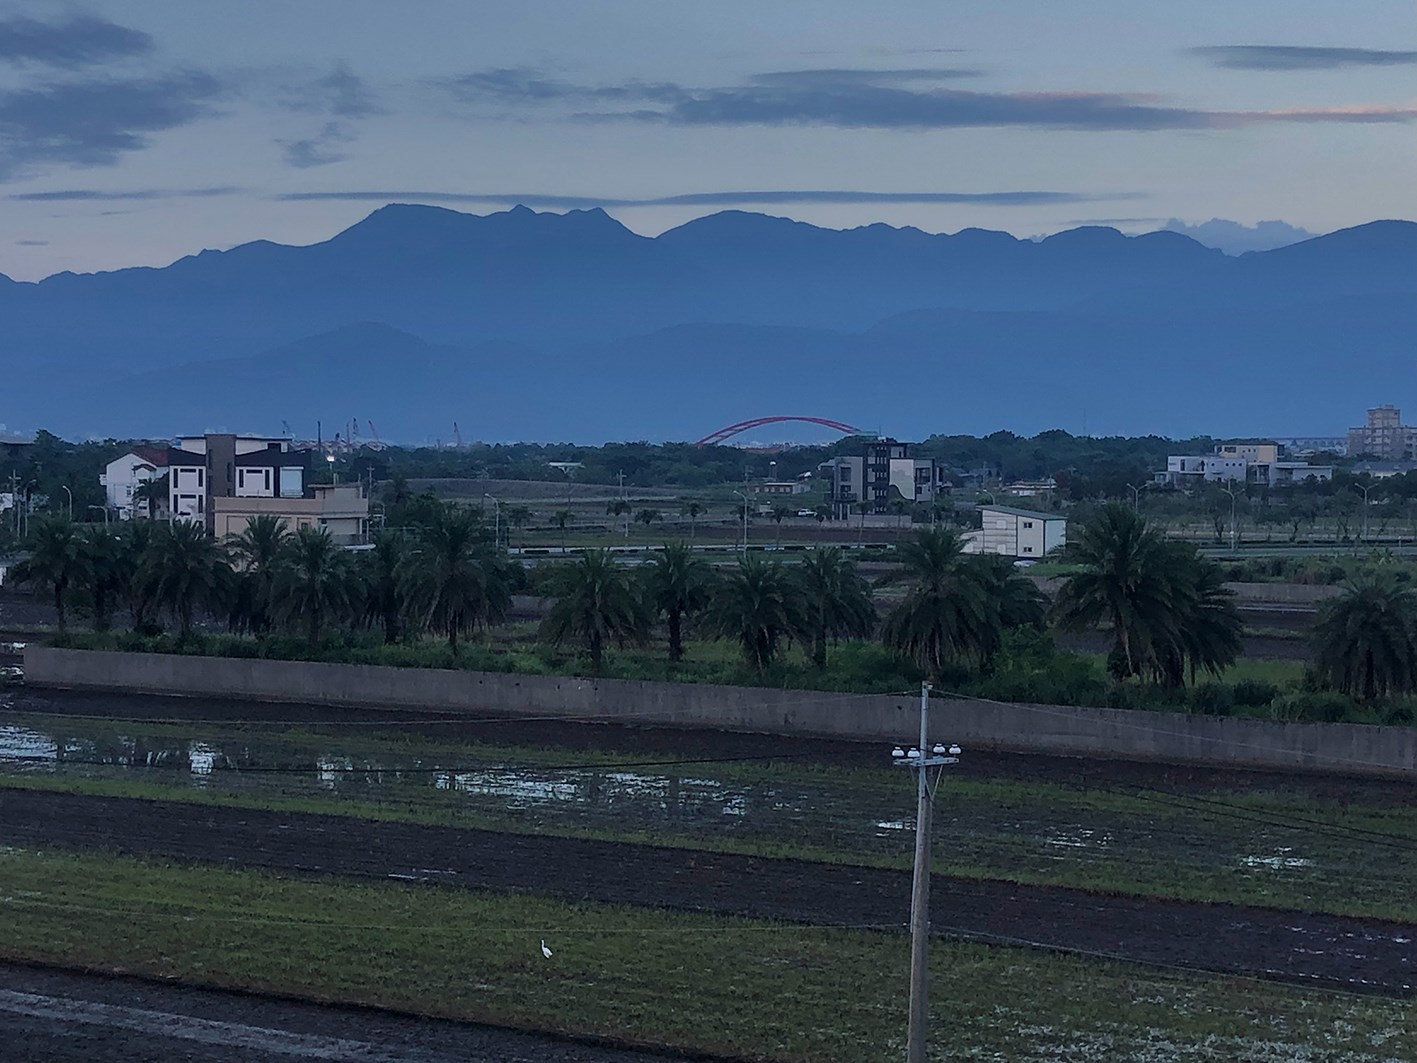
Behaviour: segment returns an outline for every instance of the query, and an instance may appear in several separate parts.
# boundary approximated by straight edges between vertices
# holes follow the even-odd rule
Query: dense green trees
[[[185,638],[192,633],[194,616],[197,609],[218,609],[232,590],[233,576],[222,549],[199,524],[181,522],[162,526],[150,544],[147,557],[142,562],[148,570],[156,602],[173,616],[179,626],[179,634]]]
[[[886,618],[883,634],[886,644],[911,658],[932,681],[938,681],[947,665],[965,662],[982,663],[998,636],[993,630],[997,613],[989,599],[989,586],[979,559],[965,556],[963,540],[953,528],[922,529],[900,548],[901,576],[909,585],[905,597]]]
[[[283,621],[305,624],[308,640],[313,644],[318,642],[322,627],[328,618],[351,615],[357,595],[357,584],[349,554],[335,543],[324,528],[302,527],[294,534],[275,568],[271,589],[273,607]]]
[[[17,569],[16,579],[37,584],[51,593],[60,632],[65,631],[69,590],[83,580],[88,567],[88,561],[84,538],[78,526],[63,516],[53,515],[36,520],[30,534],[30,557]]]

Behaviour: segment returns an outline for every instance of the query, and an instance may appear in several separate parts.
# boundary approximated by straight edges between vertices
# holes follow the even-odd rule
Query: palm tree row
[[[670,661],[682,659],[685,624],[692,622],[703,635],[736,643],[747,666],[762,674],[789,645],[800,644],[818,669],[827,667],[828,644],[839,639],[871,637],[879,622],[870,587],[838,547],[824,547],[808,552],[796,567],[748,555],[728,574],[718,575],[684,543],[666,545],[636,575],[606,550],[589,550],[579,561],[561,566],[548,587],[555,600],[542,632],[550,643],[578,642],[586,648],[594,670],[601,669],[606,645],[643,644],[655,618],[664,618]],[[910,585],[904,599],[886,617],[883,631],[886,644],[912,658],[927,675],[938,678],[947,665],[984,666],[998,647],[1005,629],[1022,625],[1041,626],[1044,620],[1043,597],[1007,563],[965,555],[962,540],[950,529],[923,529],[902,553],[902,578]]]

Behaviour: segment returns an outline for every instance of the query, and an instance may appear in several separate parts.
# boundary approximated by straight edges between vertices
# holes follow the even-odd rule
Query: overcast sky
[[[649,234],[728,205],[767,211],[839,228],[877,221],[947,232],[978,225],[1028,236],[1100,220],[1132,232],[1219,217],[1250,224],[1275,218],[1318,233],[1382,217],[1412,217],[1417,173],[1417,19],[1410,0],[1209,0],[1156,4],[1125,0],[890,0],[553,1],[545,0],[140,0],[87,4],[12,1],[0,5],[0,272],[25,280],[56,272],[166,263],[186,253],[263,238],[299,244],[322,240],[387,201],[425,201],[483,213],[521,200],[545,210],[600,203],[633,229]]]

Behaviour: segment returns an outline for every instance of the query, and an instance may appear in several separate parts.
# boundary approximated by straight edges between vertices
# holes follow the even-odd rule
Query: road
[[[0,963],[0,1061],[59,1063],[186,1063],[303,1063],[307,1061],[339,1061],[343,1063],[658,1063],[683,1056],[619,1050],[472,1024],[388,1014],[372,1010],[274,1000],[241,994]]]

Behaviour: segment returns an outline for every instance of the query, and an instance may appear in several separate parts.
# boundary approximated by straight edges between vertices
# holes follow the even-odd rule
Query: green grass
[[[582,1035],[596,1035],[763,1059],[862,1062],[903,1056],[905,936],[871,930],[841,930],[387,884],[347,885],[247,872],[166,866],[124,858],[0,850],[0,951],[5,957],[105,969]],[[1417,1039],[1407,1002],[1310,991],[1249,980],[1156,970],[1132,964],[971,943],[938,942],[931,953],[933,1058],[1118,1061],[1327,1060],[1360,1063],[1417,1058]],[[539,953],[543,937],[554,952],[549,960]]]

